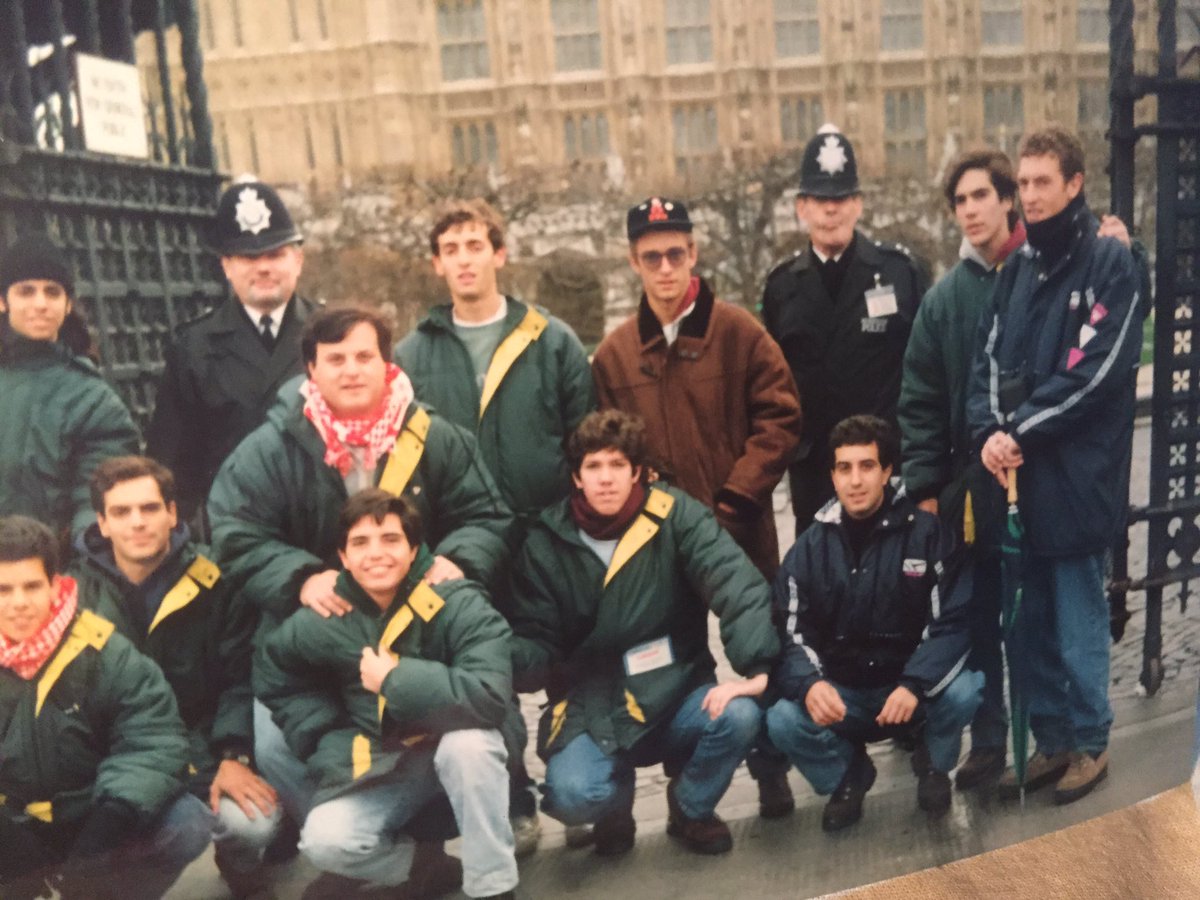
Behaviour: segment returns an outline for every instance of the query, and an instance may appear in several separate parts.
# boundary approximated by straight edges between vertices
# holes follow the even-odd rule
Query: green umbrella
[[[1010,469],[1008,473],[1008,508],[1005,527],[1001,534],[1002,624],[1008,671],[1012,745],[1014,758],[1014,767],[1022,804],[1024,800],[1024,784],[1028,757],[1029,713],[1027,698],[1024,686],[1027,670],[1022,643],[1016,636],[1016,629],[1021,610],[1024,552],[1024,531],[1018,508],[1017,469]]]

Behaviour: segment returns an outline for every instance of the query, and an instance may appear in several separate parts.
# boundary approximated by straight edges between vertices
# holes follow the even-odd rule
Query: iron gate
[[[202,250],[200,235],[215,206],[221,176],[215,172],[194,0],[0,0],[0,246],[28,232],[45,232],[69,253],[77,273],[79,300],[98,339],[102,369],[144,428],[152,411],[154,386],[173,327],[223,298],[227,287],[215,259]],[[152,161],[136,161],[84,151],[76,110],[73,55],[76,49],[135,64],[135,41],[140,33],[152,37],[154,64],[145,97]],[[173,83],[168,62],[168,40],[177,40],[184,76],[182,84]]]
[[[1200,47],[1179,48],[1180,11],[1175,0],[1158,0],[1157,65],[1154,75],[1139,75],[1134,71],[1133,0],[1110,0],[1112,126],[1110,131],[1112,192],[1115,212],[1129,223],[1134,215],[1134,151],[1140,137],[1156,138],[1157,212],[1149,504],[1131,509],[1130,527],[1146,522],[1148,534],[1145,576],[1129,578],[1126,547],[1117,548],[1110,598],[1118,617],[1124,614],[1126,592],[1146,591],[1146,617],[1141,684],[1153,695],[1163,680],[1162,647],[1162,605],[1164,588],[1178,583],[1185,610],[1189,582],[1200,576],[1200,79],[1180,72],[1196,72]],[[1157,122],[1134,125],[1134,101],[1148,95],[1157,98]]]

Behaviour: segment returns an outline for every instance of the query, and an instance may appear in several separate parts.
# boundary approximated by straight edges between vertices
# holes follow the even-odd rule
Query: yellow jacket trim
[[[408,485],[424,452],[425,442],[431,422],[429,414],[419,406],[397,436],[395,444],[386,464],[378,486],[383,490],[395,496],[401,495]]]
[[[660,527],[659,523],[652,515],[661,520],[668,515],[674,504],[674,498],[665,492],[653,488],[642,513],[626,531],[617,546],[607,571],[604,582],[605,587],[623,566],[647,543],[656,535]]]
[[[974,544],[976,540],[976,526],[973,508],[973,502],[971,492],[967,489],[964,501],[963,524],[964,543],[969,546]]]
[[[221,571],[215,563],[202,555],[197,555],[187,570],[187,574],[203,587],[210,590],[221,577]]]
[[[566,721],[567,700],[562,700],[555,705],[552,710],[551,726],[546,743],[547,747],[554,742],[560,733]]]
[[[499,344],[494,353],[485,376],[481,396],[479,416],[482,418],[487,407],[508,371],[523,352],[534,342],[538,340],[548,325],[548,320],[530,305],[522,320],[514,330]]]
[[[352,741],[352,777],[356,780],[365,774],[370,770],[372,759],[371,747],[369,738],[363,734],[357,734]]]
[[[627,711],[632,718],[638,722],[644,724],[646,720],[643,712],[632,693],[627,688],[625,691],[626,707]]]
[[[99,650],[103,648],[114,631],[115,625],[89,610],[82,610],[66,638],[38,682],[35,709],[35,717],[39,714],[48,695],[60,676],[81,652],[89,647]]]
[[[422,620],[427,623],[444,607],[445,601],[427,584],[421,581],[409,596],[407,603]]]
[[[53,821],[53,807],[51,801],[32,802],[26,806],[25,811],[30,817],[38,820],[44,823],[51,824]]]

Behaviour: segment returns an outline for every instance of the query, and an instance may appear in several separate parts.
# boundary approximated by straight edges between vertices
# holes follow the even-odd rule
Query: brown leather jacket
[[[615,407],[641,416],[646,422],[649,454],[662,476],[716,511],[719,520],[769,580],[773,577],[780,559],[770,495],[793,458],[801,428],[800,403],[793,377],[780,349],[754,317],[744,309],[717,300],[703,280],[693,313],[683,320],[677,340],[668,347],[660,325],[643,295],[638,311],[604,339],[594,355],[593,370],[600,408]],[[732,517],[716,509],[722,501],[738,512]]]

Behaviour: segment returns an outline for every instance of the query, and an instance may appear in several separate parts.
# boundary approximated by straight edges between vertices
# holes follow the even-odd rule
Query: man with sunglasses
[[[643,292],[637,311],[602,341],[594,356],[593,371],[600,408],[618,408],[645,421],[648,456],[660,477],[704,503],[770,582],[780,562],[771,495],[794,455],[801,427],[799,400],[791,372],[779,347],[749,311],[717,300],[704,280],[692,273],[698,259],[693,225],[683,202],[652,196],[626,214],[631,266],[641,279]],[[788,814],[794,807],[786,779],[786,764],[760,770],[752,755],[751,773],[760,776],[760,811],[768,818]]]

